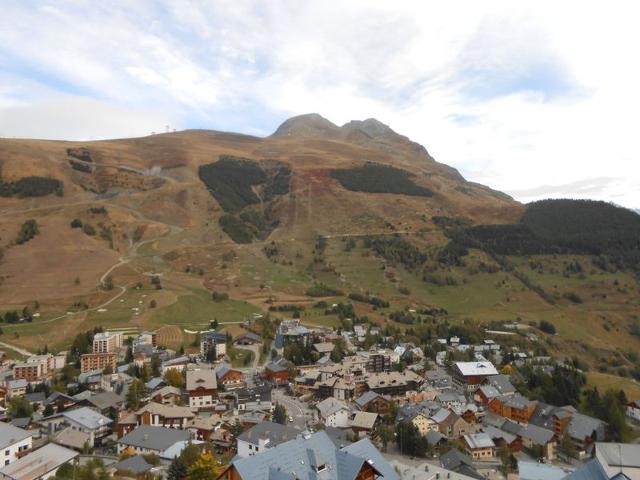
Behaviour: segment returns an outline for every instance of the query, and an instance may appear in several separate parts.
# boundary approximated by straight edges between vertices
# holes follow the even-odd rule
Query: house
[[[376,413],[359,411],[356,412],[351,421],[351,430],[359,436],[368,435],[372,434],[379,419],[379,415]]]
[[[275,348],[281,348],[290,343],[298,343],[306,345],[311,334],[311,330],[301,324],[299,319],[288,319],[282,321],[278,326],[275,341]]]
[[[384,372],[372,374],[366,379],[366,385],[368,389],[383,395],[396,396],[404,395],[409,391],[415,391],[422,385],[424,379],[409,369],[402,372]]]
[[[455,448],[454,448],[439,457],[441,466],[445,469],[467,477],[479,479],[485,479],[475,469],[472,458]]]
[[[294,428],[276,423],[266,421],[258,424],[240,434],[237,438],[237,455],[241,458],[252,456],[264,451],[269,448],[273,448],[283,443],[296,438],[301,432]]]
[[[467,434],[473,433],[475,430],[474,426],[465,421],[465,420],[454,412],[448,409],[439,409],[430,419],[438,425],[438,431],[450,438],[455,439]]]
[[[640,422],[640,400],[630,402],[627,406],[626,411],[626,415],[630,418],[632,419]]]
[[[384,396],[372,391],[367,391],[354,400],[355,406],[362,411],[374,412],[384,416],[389,412],[393,403],[390,397]]]
[[[328,480],[400,480],[398,474],[367,438],[341,448],[337,447],[323,430],[310,435],[301,436],[255,455],[233,460],[217,479],[220,480],[281,480],[287,478],[322,478]]]
[[[54,476],[60,467],[70,462],[76,462],[78,458],[79,454],[76,452],[60,446],[53,443],[49,443],[41,448],[33,451],[27,455],[0,469],[0,477],[4,479],[15,480],[45,480]]]
[[[284,362],[269,362],[265,367],[263,373],[265,378],[270,381],[274,382],[276,384],[281,384],[285,383],[289,381],[289,373],[288,369],[282,363]]]
[[[86,448],[91,446],[91,438],[89,434],[79,430],[75,430],[71,427],[67,427],[59,431],[52,440],[57,444],[77,451],[83,453]]]
[[[174,459],[179,456],[186,447],[190,445],[194,445],[198,446],[204,444],[204,442],[197,440],[181,440],[176,442],[168,448],[159,454],[161,460],[170,461]]]
[[[437,423],[426,415],[427,414],[417,411],[412,417],[408,419],[417,429],[422,436],[426,436],[430,431],[438,431],[439,427]]]
[[[0,423],[0,466],[6,466],[22,457],[32,449],[32,434],[22,429],[6,423]]]
[[[447,443],[447,437],[442,434],[436,430],[429,430],[425,436],[428,445],[434,449],[434,450],[438,451],[439,448]]]
[[[91,407],[97,410],[104,415],[110,416],[120,411],[124,405],[124,399],[120,396],[113,392],[107,391],[98,393],[87,398],[85,402]]]
[[[57,391],[48,396],[44,402],[45,407],[48,405],[52,405],[54,412],[60,412],[70,408],[77,404],[78,400],[66,394]]]
[[[498,373],[493,364],[488,361],[474,361],[472,362],[456,362],[453,367],[453,381],[461,388],[463,388],[469,391],[475,391],[491,377],[499,374]]]
[[[110,476],[123,477],[136,477],[151,473],[154,466],[147,462],[143,456],[139,455],[134,455],[114,464],[108,465],[108,472]]]
[[[240,370],[234,369],[228,364],[224,363],[219,366],[215,371],[217,383],[217,385],[222,385],[226,391],[227,390],[243,387],[244,382],[244,375]]]
[[[331,354],[335,347],[335,344],[334,344],[330,342],[323,342],[319,343],[315,343],[313,346],[314,350],[315,350],[322,355],[327,356]]]
[[[530,461],[518,460],[518,468],[519,480],[562,480],[574,471],[574,468],[562,467],[544,463]]]
[[[182,391],[178,388],[171,386],[165,386],[152,393],[151,398],[152,401],[166,405],[174,405],[179,402],[182,396]]]
[[[498,391],[499,395],[514,395],[517,391],[514,385],[512,384],[510,375],[500,374],[493,376],[489,377],[486,384],[492,387]]]
[[[6,391],[6,398],[10,399],[16,397],[21,397],[25,395],[27,387],[29,383],[26,379],[18,379],[16,380],[11,380],[7,382]]]
[[[640,478],[640,444],[604,443],[596,442],[594,449],[594,458],[581,466],[564,478],[564,480],[619,480],[636,479]]]
[[[490,411],[519,423],[528,423],[535,412],[537,404],[535,401],[531,401],[525,397],[519,394],[515,394],[511,395],[502,395],[491,399],[488,403],[488,407]]]
[[[329,397],[316,404],[316,408],[320,419],[324,425],[341,428],[345,428],[349,427],[349,423],[350,411],[346,404],[342,401],[332,397]]]
[[[182,429],[186,429],[190,420],[194,418],[194,413],[187,407],[160,404],[155,402],[151,402],[135,412],[138,425],[160,426],[169,428]]]
[[[156,390],[165,386],[166,386],[166,384],[165,380],[161,377],[154,377],[149,380],[145,385],[146,389],[150,392],[154,392]]]
[[[212,408],[217,395],[217,383],[216,374],[213,370],[207,369],[201,370],[188,370],[186,377],[186,388],[189,398],[189,407],[193,409],[208,408]]]
[[[554,409],[551,417],[552,421],[552,428],[557,437],[560,438],[566,434],[574,441],[577,449],[581,452],[586,452],[592,443],[603,441],[605,437],[606,423],[598,419],[579,413],[572,407],[563,407]]]
[[[475,392],[473,398],[478,403],[486,406],[491,400],[501,395],[499,391],[494,387],[490,385],[481,385]]]
[[[172,446],[179,442],[187,442],[191,439],[188,431],[158,426],[141,425],[117,441],[117,447],[118,455],[126,450],[136,454],[151,454],[161,455]]]
[[[172,359],[166,361],[161,364],[161,372],[163,377],[168,371],[173,369],[177,370],[181,372],[191,363],[189,356],[181,356],[176,358]]]
[[[109,418],[88,407],[82,407],[74,409],[60,412],[40,420],[40,424],[45,427],[49,434],[57,432],[70,426],[72,430],[76,430],[88,434],[89,446],[93,447],[100,444],[103,438],[111,433],[111,424],[114,422]]]
[[[220,415],[212,414],[213,415],[203,416],[197,415],[189,421],[187,427],[193,438],[200,440],[207,441],[209,440],[214,432],[219,429],[226,432],[222,427],[223,425],[223,421]]]
[[[236,345],[254,345],[259,344],[263,341],[260,336],[252,332],[247,332],[240,335],[235,338],[233,342]]]
[[[529,424],[522,427],[517,434],[521,438],[523,447],[532,450],[539,450],[541,457],[551,461],[557,458],[556,452],[557,446],[556,434],[551,430],[546,429],[533,424]]]
[[[483,432],[468,435],[464,435],[463,439],[465,447],[470,456],[475,460],[492,460],[496,458],[496,445],[488,434]]]
[[[226,346],[227,338],[226,334],[222,332],[211,331],[203,334],[200,341],[200,357],[212,360],[216,360],[226,355]]]
[[[488,426],[483,429],[493,441],[497,448],[507,447],[512,452],[518,452],[522,450],[522,441],[519,436],[496,427]]]

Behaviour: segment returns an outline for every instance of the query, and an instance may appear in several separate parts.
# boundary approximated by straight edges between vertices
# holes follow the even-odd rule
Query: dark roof
[[[61,392],[56,391],[49,395],[44,401],[45,405],[47,405],[57,401],[62,400],[66,402],[76,403],[77,399],[73,398],[73,397]]]
[[[473,466],[472,458],[467,455],[454,448],[439,457],[440,461],[442,467],[449,470],[455,470],[459,467],[463,465]]]
[[[132,473],[136,475],[148,472],[153,466],[146,461],[142,456],[136,455],[114,464],[109,467],[118,471],[124,471]]]
[[[269,439],[269,447],[273,447],[296,438],[301,432],[300,430],[273,422],[266,421],[257,424],[241,433],[237,439],[254,444],[258,444],[260,439]]]
[[[29,393],[24,395],[24,397],[28,402],[33,403],[42,403],[45,401],[46,397],[44,392],[32,392],[34,393]]]
[[[22,417],[18,418],[15,418],[11,420],[10,424],[16,427],[21,428],[23,429],[28,427],[29,426],[31,422],[31,418],[29,417]]]
[[[190,434],[188,431],[162,427],[152,426],[147,426],[143,425],[138,427],[120,439],[118,442],[124,445],[138,447],[158,451],[163,451],[180,441],[188,441],[190,438]]]
[[[349,430],[332,427],[326,427],[324,430],[327,435],[337,448],[342,448],[347,445],[349,445],[354,442],[352,442]]]
[[[252,332],[247,332],[241,335],[240,335],[233,340],[236,341],[244,339],[247,339],[253,341],[260,342],[262,338],[258,335]]]

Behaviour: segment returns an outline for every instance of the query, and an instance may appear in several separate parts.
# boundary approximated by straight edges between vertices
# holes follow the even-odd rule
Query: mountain
[[[553,324],[560,335],[523,348],[575,358],[595,367],[604,358],[617,358],[603,375],[636,368],[627,352],[639,348],[637,306],[638,217],[601,204],[550,201],[526,206],[491,188],[465,180],[455,169],[433,159],[426,149],[376,119],[355,120],[339,126],[314,113],[288,119],[266,138],[217,131],[191,130],[136,138],[89,142],[0,139],[0,311],[39,309],[33,323],[2,326],[5,341],[35,351],[45,343],[56,349],[68,347],[72,333],[98,327],[160,330],[163,345],[191,348],[193,331],[204,330],[214,318],[233,333],[240,328],[236,323],[271,310],[274,316],[299,314],[307,325],[345,326],[345,319],[354,314],[396,329],[420,345],[449,325],[471,342],[469,324],[495,329],[516,321],[528,330],[543,320]],[[328,307],[342,303],[352,307]]]

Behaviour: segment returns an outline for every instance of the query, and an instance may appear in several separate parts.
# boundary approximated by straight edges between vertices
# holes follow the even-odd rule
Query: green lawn
[[[154,312],[151,318],[151,322],[154,326],[175,325],[182,327],[191,327],[201,329],[208,326],[211,320],[216,319],[221,323],[230,322],[241,322],[253,315],[260,312],[258,308],[246,302],[232,299],[220,302],[213,301],[209,292],[205,290],[193,289],[179,296],[176,302]]]
[[[232,347],[227,353],[231,359],[231,363],[234,368],[250,367],[253,363],[254,355],[252,351],[248,350],[240,349]]]

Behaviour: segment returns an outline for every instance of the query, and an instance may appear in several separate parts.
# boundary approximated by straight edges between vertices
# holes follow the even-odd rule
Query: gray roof
[[[285,442],[293,439],[302,432],[301,431],[291,427],[272,422],[266,421],[255,425],[238,436],[238,440],[246,441],[247,443],[258,444],[259,439],[269,439],[269,447],[273,447]]]
[[[344,409],[349,410],[345,403],[333,397],[329,397],[316,404],[316,406],[322,418],[326,418],[331,415],[339,411]]]
[[[439,432],[434,430],[430,430],[426,435],[425,437],[427,442],[430,446],[434,446],[436,445],[443,440],[447,439],[448,438]]]
[[[210,389],[217,389],[217,380],[215,371],[210,369],[205,369],[203,370],[188,370],[186,376],[186,389],[189,391],[199,388]]]
[[[145,385],[147,389],[152,391],[164,384],[166,383],[162,377],[155,377],[151,379],[145,384]]]
[[[554,438],[554,432],[550,430],[531,424],[523,426],[518,434],[523,438],[529,439],[538,445],[545,445],[549,442]]]
[[[30,453],[0,470],[0,475],[7,478],[19,480],[34,480],[41,477],[80,455],[76,452],[53,443],[49,443],[43,447]]]
[[[123,404],[123,400],[120,396],[113,392],[102,392],[92,396],[87,399],[88,401],[99,409],[104,410],[108,408],[113,408],[117,409]]]
[[[137,455],[136,456],[132,456],[124,460],[109,466],[109,469],[114,469],[117,471],[124,471],[132,473],[136,475],[144,473],[150,470],[153,466],[146,461],[143,456]]]
[[[379,396],[380,396],[380,394],[370,390],[364,393],[354,401],[358,406],[362,408],[368,404],[370,402]]]
[[[590,437],[594,431],[598,430],[601,426],[605,425],[605,422],[589,416],[577,413],[574,413],[571,421],[568,427],[568,432],[571,437],[575,439],[583,440],[587,437]]]
[[[113,423],[113,420],[87,407],[81,407],[81,408],[65,411],[60,414],[66,418],[82,426],[87,429],[94,430]]]
[[[501,394],[511,394],[516,392],[516,389],[511,382],[510,375],[499,374],[489,378],[488,383],[497,390]]]
[[[485,433],[487,433],[491,439],[500,439],[504,440],[508,444],[512,444],[517,438],[517,436],[495,427],[489,426],[484,428]]]
[[[561,467],[532,461],[524,461],[518,461],[518,468],[520,480],[563,480],[569,474],[573,472],[572,468]]]
[[[305,437],[299,436],[295,439],[265,451],[261,454],[235,460],[233,464],[242,480],[291,480],[292,477],[307,480],[313,480],[319,478],[317,467],[323,467],[322,474],[322,480],[354,480],[366,461],[381,474],[383,480],[399,480],[399,476],[371,443],[367,438],[338,450],[329,437],[325,432],[321,431]]]
[[[325,427],[324,431],[337,448],[341,448],[354,442],[351,439],[351,433],[349,430],[333,427]]]
[[[31,393],[25,394],[24,398],[29,402],[32,403],[42,403],[46,400],[45,393],[43,392],[35,392]]]
[[[9,446],[15,443],[28,438],[32,436],[32,434],[22,429],[7,423],[0,422],[0,450],[4,449]]]
[[[187,441],[191,438],[189,431],[155,426],[147,426],[143,425],[138,427],[120,439],[118,442],[124,445],[148,449],[156,451],[163,451],[180,441]]]
[[[586,463],[572,473],[566,476],[563,480],[611,480],[616,479],[623,480],[627,480],[628,477],[624,476],[609,477],[598,460],[594,458],[594,459]]]
[[[449,470],[457,470],[461,466],[465,465],[473,467],[473,462],[470,456],[461,452],[458,449],[454,448],[439,457],[440,462],[442,467]]]

